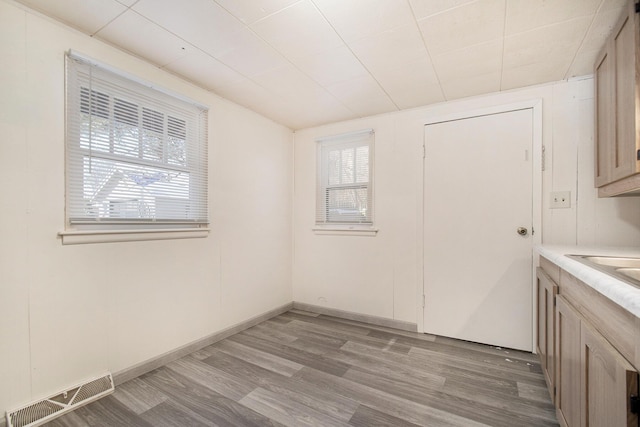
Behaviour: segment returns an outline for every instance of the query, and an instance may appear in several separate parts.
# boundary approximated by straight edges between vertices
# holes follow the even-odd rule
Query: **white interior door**
[[[533,109],[526,109],[425,125],[424,199],[424,332],[466,340],[528,351],[532,351],[532,167]],[[518,234],[519,226],[527,229],[527,235]]]

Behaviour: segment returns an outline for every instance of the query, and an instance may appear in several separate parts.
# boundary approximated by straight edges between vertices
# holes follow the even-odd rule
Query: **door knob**
[[[518,227],[517,229],[517,233],[522,236],[526,236],[528,232],[527,228],[523,227]]]

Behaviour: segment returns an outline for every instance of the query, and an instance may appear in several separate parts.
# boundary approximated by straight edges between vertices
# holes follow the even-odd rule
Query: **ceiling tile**
[[[214,0],[230,13],[247,25],[251,24],[294,3],[300,0]]]
[[[594,49],[599,50],[604,46],[606,39],[611,33],[613,29],[626,9],[625,6],[621,8],[609,9],[598,14],[591,25],[584,40],[582,48],[590,50]]]
[[[243,24],[212,0],[192,0],[180,2],[178,8],[175,0],[141,0],[134,5],[133,9],[169,31],[190,42],[202,50],[215,56],[224,52],[227,47],[227,43],[240,31],[244,28]],[[136,29],[136,34],[140,34]]]
[[[337,98],[352,111],[360,116],[364,116],[399,110],[390,98],[382,89],[378,83],[369,75],[363,75],[363,76],[336,83],[327,87],[327,90]]]
[[[419,25],[431,55],[435,55],[452,50],[458,49],[503,37],[505,0],[479,0],[420,20]]]
[[[96,37],[121,47],[126,50],[157,65],[162,66],[171,62],[185,55],[194,48],[188,43],[131,10],[130,9],[97,33]],[[136,28],[137,37],[131,37],[131,28]]]
[[[214,92],[225,98],[255,111],[261,111],[258,107],[270,101],[271,102],[275,103],[279,100],[270,92],[256,83],[248,79],[243,79],[243,80],[224,86],[219,87],[214,90]]]
[[[415,19],[420,19],[453,9],[460,6],[476,1],[477,0],[410,0],[410,3],[415,15]]]
[[[181,75],[195,83],[199,84],[209,90],[214,90],[220,87],[227,86],[244,80],[243,76],[225,65],[216,59],[201,51],[192,49],[188,54],[166,65],[164,68],[176,74]]]
[[[316,125],[343,120],[354,117],[354,113],[340,103],[328,93],[320,94],[311,102],[304,98],[293,96],[283,98],[247,79],[241,82],[215,90],[218,94],[240,105],[244,106],[292,129],[299,129]]]
[[[114,0],[58,0],[54,1],[48,0],[20,0],[20,3],[24,4],[47,15],[55,18],[75,28],[92,35],[106,24],[126,10],[124,5]]]
[[[312,3],[308,0],[303,0],[252,25],[251,28],[268,43],[284,55],[297,57],[328,50],[338,47],[344,44],[340,38]]]
[[[608,2],[607,8],[603,7],[592,23],[584,40],[566,76],[567,78],[589,74],[593,74],[593,68],[596,57],[604,46],[606,39],[611,33],[613,29],[626,7],[619,7],[617,8],[611,7],[612,2]]]
[[[300,123],[308,121],[307,117],[301,118],[290,107],[286,102],[256,83],[248,79],[245,79],[236,83],[215,89],[215,93],[237,104],[254,111],[266,117],[290,128],[295,129]]]
[[[602,5],[599,12],[602,12],[607,11],[613,9],[619,9],[627,6],[628,4],[628,0],[603,0]]]
[[[304,97],[313,98],[326,91],[314,81],[292,65],[287,66],[272,70],[260,75],[253,77],[252,80],[276,95],[283,98]]]
[[[573,61],[568,71],[565,76],[567,78],[586,75],[594,73],[594,64],[597,57],[599,53],[599,50],[589,50],[585,51],[580,51]]]
[[[539,62],[511,68],[505,68],[502,73],[501,90],[507,90],[512,89],[561,80],[564,76],[567,65],[561,69],[553,61],[547,62]]]
[[[602,0],[563,0],[559,1],[539,0],[510,0],[507,2],[506,15],[506,24],[505,33],[507,36],[530,30],[535,28],[570,20],[580,17],[593,16]]]
[[[386,94],[372,98],[368,98],[354,99],[351,103],[346,104],[350,110],[357,114],[358,117],[363,117],[397,111],[399,110]]]
[[[589,16],[539,28],[510,36],[505,38],[504,53],[504,68],[508,69],[533,64],[541,64],[543,69],[549,64],[562,73],[558,79],[562,79],[589,27],[591,20]]]
[[[584,17],[540,28],[510,36],[505,39],[505,48],[501,89],[503,90],[561,80],[565,78],[577,50],[591,21],[591,17]]]
[[[492,73],[500,73],[502,67],[503,45],[502,39],[498,39],[492,41],[440,54],[433,57],[433,61],[434,67],[441,82],[459,81],[465,79],[469,79],[479,75],[484,75]]]
[[[294,129],[339,120],[413,107],[490,92],[559,80],[592,72],[592,63],[628,0],[191,0],[181,2],[170,0],[16,0],[41,12],[130,52],[229,99]]]
[[[444,101],[444,97],[439,83],[436,77],[431,63],[427,57],[399,68],[392,69],[388,68],[378,70],[373,73],[374,77],[382,86],[384,90],[391,98],[400,109],[418,107],[416,106],[426,105],[437,102]]]
[[[347,43],[401,26],[415,25],[415,21],[410,7],[406,0],[313,0],[324,15],[340,35]]]
[[[369,70],[386,69],[396,69],[408,64],[424,58],[428,55],[419,32],[415,25],[411,25],[390,30],[352,42],[348,45],[355,54]]]
[[[323,124],[346,120],[354,117],[354,113],[337,99],[327,92],[323,92],[317,96],[310,102],[299,97],[286,99],[293,110],[292,114],[297,115],[295,127],[297,129],[311,125],[315,123]]]
[[[446,80],[448,81],[442,83],[442,89],[447,100],[451,100],[500,91],[501,75],[501,71],[484,74],[477,74],[463,78]]]
[[[248,29],[246,28],[237,33],[227,44],[223,52],[215,56],[221,61],[245,76],[250,77],[290,64],[283,56]]]
[[[368,74],[367,70],[346,45],[327,51],[298,58],[291,58],[291,61],[301,70],[322,86],[326,86]]]

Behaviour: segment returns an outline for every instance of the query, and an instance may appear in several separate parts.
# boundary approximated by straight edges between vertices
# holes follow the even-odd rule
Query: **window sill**
[[[317,235],[330,235],[353,236],[360,236],[375,237],[379,229],[366,226],[365,227],[359,226],[320,226],[312,228],[313,232]]]
[[[61,239],[63,245],[122,242],[177,239],[200,238],[207,237],[210,230],[209,228],[200,228],[186,229],[181,229],[119,230],[72,230],[59,232],[58,235]]]

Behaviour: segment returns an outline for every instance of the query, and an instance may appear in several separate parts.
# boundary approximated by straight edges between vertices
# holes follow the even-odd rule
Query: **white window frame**
[[[316,140],[317,148],[316,208],[316,221],[313,230],[316,234],[343,235],[375,236],[378,230],[374,226],[375,217],[374,178],[374,153],[375,133],[372,128],[358,131],[325,137]],[[328,156],[330,151],[353,149],[364,146],[368,147],[368,182],[360,182],[346,183],[329,184],[329,165]],[[366,189],[367,199],[366,217],[361,222],[348,217],[344,220],[330,220],[327,206],[328,192],[337,189]],[[358,167],[356,157],[354,155],[354,169]]]
[[[208,107],[157,86],[73,51],[69,51],[66,57],[67,70],[66,95],[66,199],[65,230],[58,233],[63,244],[175,239],[206,237],[208,233],[208,166],[207,131]],[[86,177],[92,173],[87,164],[102,164],[114,169],[113,185],[121,185],[120,194],[139,191],[155,203],[153,210],[118,215],[116,211],[96,209],[86,198],[93,190],[86,190]],[[86,126],[86,113],[89,109],[89,135],[92,134],[91,118],[100,115],[103,126],[102,132],[109,132],[109,151],[103,137],[101,149],[92,149],[80,129]],[[124,119],[133,121],[127,122],[138,139],[130,137],[127,141],[129,154],[119,154],[111,148],[124,140],[114,137],[116,127]],[[157,141],[150,149],[143,147],[145,135],[149,135]],[[128,208],[116,201],[104,201],[108,206]],[[128,116],[122,116],[123,102],[135,110],[124,111]],[[143,157],[151,149],[156,158]],[[89,101],[95,92],[101,101]],[[131,104],[126,96],[138,101]],[[129,176],[121,178],[123,169]],[[161,182],[144,181],[152,178]],[[163,122],[154,121],[163,116]],[[157,154],[160,147],[163,155]],[[153,172],[159,177],[150,177]],[[155,187],[155,193],[148,192]]]

